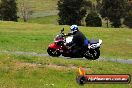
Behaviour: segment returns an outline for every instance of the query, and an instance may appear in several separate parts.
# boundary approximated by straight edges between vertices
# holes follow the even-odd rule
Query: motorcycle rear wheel
[[[48,48],[47,51],[47,53],[51,56],[55,57],[59,57],[61,54],[58,50],[50,48]]]
[[[100,51],[99,48],[94,49],[90,50],[89,50],[88,54],[84,56],[86,57],[85,58],[92,60],[94,60],[98,59],[100,55]]]

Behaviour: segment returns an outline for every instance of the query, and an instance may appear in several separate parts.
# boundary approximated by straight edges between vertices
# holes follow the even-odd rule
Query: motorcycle
[[[48,54],[51,56],[55,57],[59,57],[61,55],[65,57],[73,57],[73,55],[71,53],[72,49],[71,48],[72,46],[69,47],[65,45],[68,45],[66,44],[72,41],[73,37],[71,34],[66,35],[65,33],[64,35],[64,27],[59,34],[55,37],[54,42],[55,43],[50,44],[47,50]],[[100,47],[102,43],[102,40],[100,39],[96,40],[90,40],[88,45],[87,48],[86,47],[84,51],[83,49],[80,53],[79,57],[76,58],[80,58],[81,56],[81,58],[85,57],[87,59],[95,60],[99,58],[100,54]]]

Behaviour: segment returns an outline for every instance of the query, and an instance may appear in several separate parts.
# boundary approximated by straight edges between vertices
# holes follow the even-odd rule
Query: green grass
[[[53,42],[54,37],[58,34],[61,28],[65,27],[65,32],[69,31],[69,26],[60,26],[52,24],[46,24],[40,25],[42,24],[24,23],[6,22],[0,22],[0,49],[1,51],[5,50],[10,51],[18,51],[31,52],[42,53],[46,53],[46,50],[49,44]],[[101,57],[112,58],[113,58],[132,59],[132,38],[131,33],[132,35],[132,31],[131,29],[123,28],[116,28],[118,29],[112,28],[108,28],[84,27],[80,27],[80,30],[90,39],[95,38],[99,38],[103,40],[103,43],[101,49]]]
[[[27,5],[31,7],[32,7],[33,11],[36,11],[34,12],[39,11],[44,11],[42,12],[47,11],[56,10],[57,8],[57,1],[59,0],[25,0],[26,4]],[[19,3],[22,1],[20,0],[16,1],[18,2],[18,9],[19,7]]]
[[[59,16],[54,15],[56,16],[50,16],[40,17],[32,18],[28,20],[29,23],[33,23],[46,24],[59,24],[57,23],[58,17]]]
[[[78,74],[78,68],[80,67],[87,68],[87,74],[128,74],[132,75],[132,66],[128,64],[123,64],[107,61],[90,61],[85,59],[83,60],[79,60],[67,59],[51,57],[36,57],[24,55],[18,55],[4,54],[0,53],[0,88],[101,88],[114,88],[130,88],[132,87],[132,83],[128,84],[87,84],[83,86],[81,86],[77,84],[75,79]],[[18,51],[29,52],[46,53],[46,50],[49,44],[53,42],[53,39],[58,33],[61,28],[65,27],[65,32],[69,31],[69,26],[63,25],[61,26],[53,24],[45,24],[27,23],[5,22],[0,22],[0,51],[11,51],[9,52]],[[80,29],[84,34],[90,38],[99,38],[103,40],[103,44],[101,48],[101,57],[112,58],[114,58],[131,59],[132,55],[132,48],[130,47],[132,44],[132,38],[131,33],[132,35],[132,30],[126,28],[118,29],[108,28],[110,29],[102,28],[80,27]]]
[[[81,86],[77,84],[75,79],[78,74],[78,67],[83,66],[81,67],[88,68],[87,73],[88,74],[128,74],[132,75],[132,69],[131,65],[115,63],[111,62],[103,61],[96,61],[78,60],[74,60],[70,59],[68,60],[60,58],[46,57],[37,57],[25,56],[9,55],[3,54],[1,55],[0,56],[0,88],[43,88],[101,88],[99,87],[104,88],[130,88],[132,87],[132,83],[130,84],[87,84],[83,86]],[[47,67],[49,64],[54,66]],[[61,67],[54,67],[55,65]],[[73,69],[72,67],[77,67]]]
[[[107,61],[99,61],[79,60],[67,59],[51,57],[35,57],[23,55],[19,55],[1,54],[0,52],[0,88],[132,88],[132,83],[130,84],[89,84],[82,86],[80,86],[77,84],[75,79],[78,74],[78,70],[77,68],[81,66],[81,67],[88,68],[87,73],[90,74],[128,74],[132,75],[132,66],[128,64],[123,64]],[[58,34],[61,28],[65,27],[66,31],[65,32],[69,31],[69,26],[64,25],[60,26],[56,25],[57,24],[56,22],[57,16],[47,16],[45,17],[37,18],[33,18],[29,20],[29,23],[4,22],[0,22],[0,51],[8,51],[12,52],[16,51],[31,52],[42,53],[46,53],[46,50],[49,44],[53,42],[54,37]],[[112,28],[108,28],[84,27],[80,27],[80,29],[85,35],[89,37],[89,39],[94,38],[99,38],[103,40],[103,43],[101,49],[101,57],[109,58],[113,58],[132,59],[132,38],[131,33],[132,35],[132,31],[131,29],[123,28],[117,28],[119,29]],[[34,10],[37,12],[38,11],[43,12],[48,11],[52,11],[56,10],[56,6],[57,0],[27,0],[31,3],[30,4],[34,6]]]
[[[17,0],[18,14],[20,18],[22,18],[21,14],[21,10],[22,4],[20,4],[24,2],[25,8],[27,8],[33,11],[33,14],[30,16],[34,18],[39,17],[43,17],[49,15],[56,15],[58,12],[57,8],[57,4],[58,0]]]

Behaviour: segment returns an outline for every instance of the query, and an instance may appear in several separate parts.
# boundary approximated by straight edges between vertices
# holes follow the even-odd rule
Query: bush
[[[17,5],[16,0],[1,0],[0,3],[0,19],[6,21],[17,21],[18,18],[17,13]]]
[[[115,19],[117,18],[111,20],[111,26],[117,28],[121,27],[122,23],[121,25],[121,19],[117,19],[119,18]]]
[[[89,6],[85,4],[89,3],[91,3],[86,1],[88,0],[59,0],[58,2],[58,6],[59,14],[58,12],[59,17],[58,22],[60,25],[73,25],[71,24],[81,25],[81,22],[84,17],[85,17],[86,13],[86,6]]]
[[[132,16],[129,16],[124,19],[124,24],[130,28],[132,28]]]
[[[86,24],[86,26],[97,27],[101,27],[102,25],[102,21],[98,14],[96,12],[92,12],[88,14],[85,20]]]

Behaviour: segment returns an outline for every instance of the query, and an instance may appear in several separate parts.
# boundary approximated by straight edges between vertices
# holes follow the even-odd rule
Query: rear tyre
[[[98,48],[91,50],[91,53],[93,57],[92,60],[94,60],[98,59],[100,55],[100,51],[99,48]]]
[[[98,59],[100,56],[100,49],[98,47],[96,51],[97,53],[96,58]]]
[[[50,48],[48,48],[47,51],[47,53],[51,56],[55,57],[59,57],[61,54],[58,50]]]
[[[98,59],[100,55],[100,51],[99,48],[94,49],[88,50],[90,51],[85,54],[85,58],[92,60],[94,60]]]

